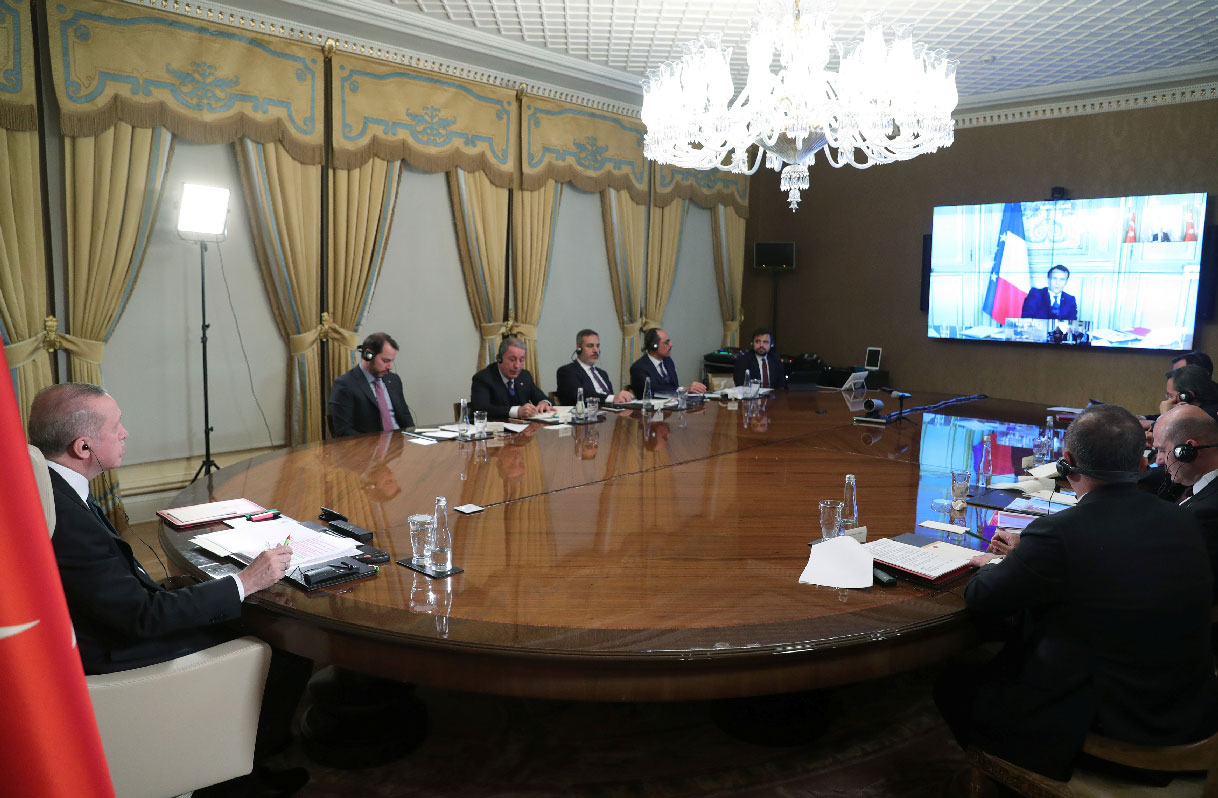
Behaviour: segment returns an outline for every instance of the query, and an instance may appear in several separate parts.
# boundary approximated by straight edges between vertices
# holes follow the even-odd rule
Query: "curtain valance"
[[[0,3],[0,129],[19,131],[32,131],[37,129],[36,97],[30,0],[8,0]]]
[[[526,95],[522,103],[522,187],[526,190],[539,190],[547,181],[570,182],[584,191],[597,192],[610,188],[626,191],[636,203],[646,204],[648,200],[649,163],[643,155],[644,126],[640,120],[571,104]]]
[[[717,204],[733,208],[741,218],[748,218],[748,206],[749,176],[715,169],[705,170],[682,169],[665,165],[657,165],[652,203],[657,207],[665,207],[678,199],[687,199],[704,208],[713,209]]]
[[[404,160],[417,169],[432,172],[448,171],[457,167],[469,172],[483,172],[495,186],[511,188],[518,161],[517,142],[518,112],[513,91],[350,55],[335,54],[332,73],[334,168],[354,170],[375,157],[388,161]]]
[[[305,164],[321,164],[323,152],[322,112],[322,48],[220,25],[194,21],[129,4],[96,0],[63,0],[47,5],[49,48],[63,134],[70,137],[95,136],[121,121],[136,127],[164,127],[183,138],[200,143],[226,143],[245,138],[261,143],[279,142],[294,159]]]

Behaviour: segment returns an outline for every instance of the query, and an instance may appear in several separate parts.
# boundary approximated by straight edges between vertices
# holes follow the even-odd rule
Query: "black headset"
[[[1064,478],[1073,473],[1094,478],[1106,482],[1135,482],[1141,479],[1145,472],[1139,471],[1101,470],[1085,468],[1070,465],[1064,458],[1057,460],[1056,466],[1059,476]]]
[[[1178,402],[1186,404],[1195,404],[1196,396],[1193,391],[1183,390],[1178,392]]]
[[[1186,463],[1195,461],[1198,455],[1199,450],[1210,448],[1218,448],[1218,444],[1194,444],[1187,442],[1175,446],[1172,450],[1172,454],[1177,461]]]
[[[367,336],[357,349],[363,361],[370,362],[383,350],[385,344],[387,343],[396,350],[400,348],[394,339],[387,334],[382,332],[377,332]]]

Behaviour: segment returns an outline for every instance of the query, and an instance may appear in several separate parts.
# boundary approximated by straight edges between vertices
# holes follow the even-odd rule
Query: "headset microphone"
[[[1211,448],[1218,448],[1218,444],[1194,444],[1186,442],[1172,448],[1172,454],[1177,461],[1187,463],[1196,460],[1199,450]]]
[[[1145,471],[1119,471],[1088,469],[1070,465],[1065,459],[1061,457],[1056,464],[1059,477],[1068,477],[1071,473],[1078,474],[1107,482],[1137,482],[1145,475]]]

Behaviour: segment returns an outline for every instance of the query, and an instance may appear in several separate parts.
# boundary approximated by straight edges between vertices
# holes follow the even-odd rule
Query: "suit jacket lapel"
[[[1200,492],[1194,493],[1189,503],[1207,498],[1213,497],[1218,489],[1218,479],[1213,479]]]

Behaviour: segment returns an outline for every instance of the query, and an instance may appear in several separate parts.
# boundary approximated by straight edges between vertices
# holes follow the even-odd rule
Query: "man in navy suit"
[[[734,367],[734,382],[737,387],[745,384],[745,372],[748,371],[752,379],[759,379],[762,388],[785,388],[787,383],[780,356],[773,349],[773,334],[769,329],[762,327],[754,331],[751,338],[752,346],[751,351],[741,353],[736,359]]]
[[[337,437],[373,432],[401,429],[415,425],[404,397],[401,378],[391,370],[399,348],[397,342],[386,333],[378,332],[368,336],[357,350],[360,354],[360,362],[333,382],[329,400],[329,423],[332,434]]]
[[[33,399],[28,426],[28,440],[46,456],[57,515],[52,543],[85,674],[113,673],[164,662],[217,645],[237,636],[219,624],[240,619],[244,598],[277,583],[284,575],[293,551],[284,544],[264,551],[239,573],[169,590],[153,580],[134,556],[131,546],[120,537],[89,492],[89,479],[122,464],[127,435],[116,400],[99,387],[85,383],[69,383],[47,387]],[[261,712],[255,754],[256,761],[290,743],[290,722],[312,669],[311,661],[274,649]],[[306,783],[309,775],[300,768],[275,774],[259,767],[253,775],[195,792],[197,796],[237,794],[237,788],[264,787],[262,794],[290,795]]]
[[[596,365],[600,355],[599,335],[592,329],[582,329],[577,335],[575,355],[577,359],[558,368],[556,375],[558,401],[562,405],[575,405],[578,389],[583,388],[585,398],[598,398],[602,401],[623,402],[631,401],[633,397],[627,389],[614,394],[612,383],[607,372]]]
[[[1126,479],[1146,467],[1144,432],[1134,415],[1116,405],[1095,405],[1079,415],[1066,431],[1063,458],[1071,468],[1066,477],[1079,498],[1076,505],[1027,525],[1018,544],[1000,563],[982,565],[963,592],[969,612],[980,621],[1014,620],[1006,645],[990,664],[975,668],[979,678],[955,679],[960,670],[946,669],[936,688],[936,701],[958,740],[1055,779],[1068,780],[1087,733],[1092,730],[1119,741],[1154,746],[1187,743],[1207,737],[1218,728],[1218,695],[1209,634],[1213,577],[1201,529],[1192,513],[1143,491]],[[974,565],[993,558],[979,555]]]
[[[1077,320],[1078,316],[1076,298],[1063,291],[1071,273],[1063,265],[1055,265],[1048,272],[1049,286],[1045,288],[1032,288],[1023,302],[1021,318],[1032,318],[1058,320]]]
[[[680,385],[674,362],[670,356],[672,348],[671,340],[665,331],[659,327],[644,331],[644,355],[632,364],[629,371],[632,391],[636,396],[642,396],[645,382],[649,378],[653,395],[674,395]],[[697,394],[704,393],[707,389],[702,383],[695,381],[690,384],[688,392]]]
[[[1172,483],[1186,487],[1184,498],[1175,500],[1195,516],[1202,526],[1211,567],[1215,575],[1215,598],[1218,602],[1218,422],[1202,408],[1193,405],[1179,404],[1160,416],[1154,427],[1154,445],[1159,464],[1167,473]]]
[[[504,419],[509,418],[527,419],[553,410],[544,393],[536,385],[530,372],[523,368],[527,352],[526,345],[522,339],[510,335],[501,341],[495,362],[473,375],[470,394],[470,405],[473,410],[487,411],[489,418]]]

